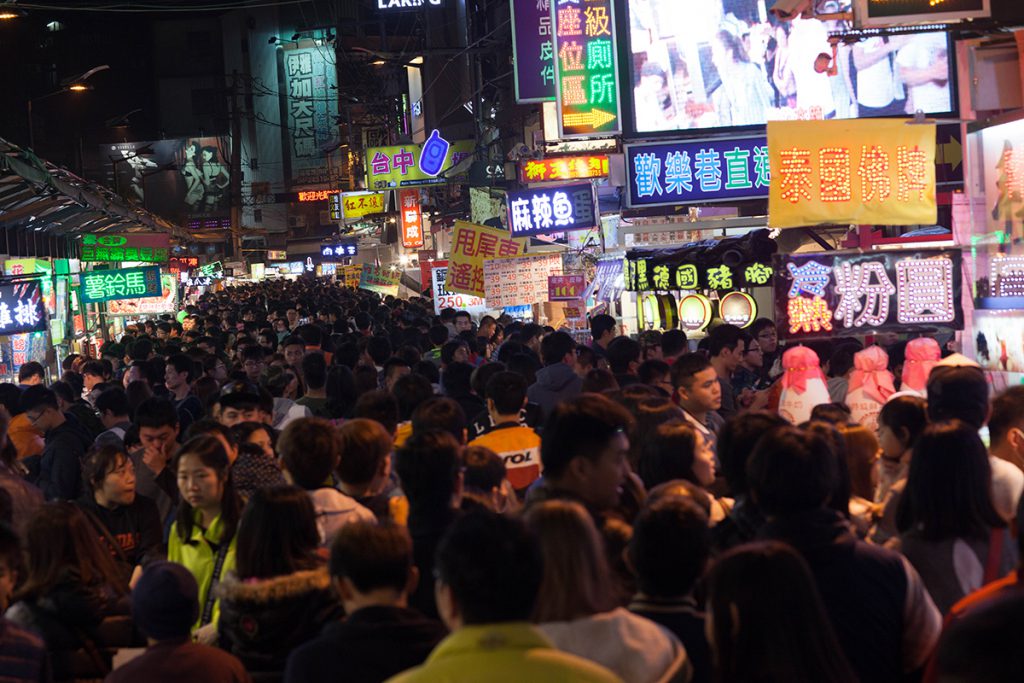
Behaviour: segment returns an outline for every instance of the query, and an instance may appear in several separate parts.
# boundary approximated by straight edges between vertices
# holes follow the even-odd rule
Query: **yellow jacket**
[[[390,679],[387,683],[500,683],[622,683],[621,679],[605,668],[573,655],[556,650],[537,629],[525,622],[514,622],[463,627],[451,634],[438,645],[423,665],[409,670]]]
[[[193,524],[189,543],[183,542],[178,533],[176,520],[171,528],[168,546],[168,560],[182,565],[192,573],[199,585],[199,618],[193,626],[193,630],[199,628],[204,606],[212,585],[216,553],[210,543],[216,544],[223,535],[223,524],[220,516],[214,519],[209,528],[203,531],[199,525],[199,511],[195,511]],[[236,564],[236,546],[237,536],[232,536],[220,575],[221,579],[225,578],[229,571],[234,571]],[[220,611],[219,599],[214,603],[211,623],[218,623]]]

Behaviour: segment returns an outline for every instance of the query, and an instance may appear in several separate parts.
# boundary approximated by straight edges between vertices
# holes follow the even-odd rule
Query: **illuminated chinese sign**
[[[937,219],[935,180],[936,136],[934,124],[909,125],[905,120],[866,119],[835,121],[789,121],[768,123],[768,142],[772,179],[769,195],[769,226],[780,228],[822,224],[932,225]]]
[[[107,315],[134,315],[172,313],[178,310],[177,302],[178,284],[175,277],[169,274],[163,274],[161,277],[163,292],[160,297],[115,300],[107,302]]]
[[[118,299],[145,298],[162,296],[162,288],[160,276],[160,268],[154,266],[113,270],[93,271],[80,274],[81,297],[82,303],[94,303]]]
[[[283,260],[287,258],[287,252],[284,250],[267,250],[267,259],[273,261],[278,260]]]
[[[624,269],[625,275],[625,288],[630,291],[716,290],[722,292],[736,289],[769,286],[775,273],[772,257],[778,247],[767,230],[761,229],[742,236],[687,243],[674,248],[638,248],[627,251]]]
[[[338,115],[338,97],[332,96],[337,86],[337,65],[331,48],[311,47],[285,50],[284,57],[285,84],[287,99],[287,125],[282,128],[285,132],[291,157],[292,179],[296,184],[329,182],[325,157],[322,147],[336,142],[337,128],[335,119]]]
[[[446,288],[450,291],[484,297],[484,259],[515,257],[525,254],[527,239],[511,239],[506,231],[461,221],[456,221],[453,234],[451,253],[448,265]]]
[[[44,331],[47,327],[46,312],[41,289],[39,282],[4,283],[0,287],[0,336]]]
[[[351,192],[341,194],[342,217],[346,220],[355,220],[373,214],[383,213],[385,209],[385,194],[381,192]]]
[[[607,177],[609,170],[609,159],[607,155],[588,155],[584,156],[560,157],[539,160],[528,160],[520,163],[519,178],[522,183],[576,180]]]
[[[633,207],[743,200],[768,196],[771,177],[767,142],[763,136],[743,138],[662,143],[625,146],[629,206]]]
[[[474,153],[475,143],[471,140],[461,140],[449,143],[435,131],[425,143],[414,143],[397,146],[367,148],[366,153],[367,187],[376,190],[431,184],[445,183],[456,178],[450,177],[443,173]]]
[[[536,188],[508,193],[507,203],[510,230],[513,237],[519,237],[594,228],[600,225],[600,218],[595,209],[595,200],[593,186],[588,182],[570,185]]]
[[[333,195],[338,194],[338,190],[315,190],[311,191],[298,191],[297,196],[299,202],[306,202],[325,201],[331,198]]]
[[[551,0],[511,0],[514,69],[516,100],[521,103],[547,101],[555,100],[554,51],[553,47],[552,18],[550,10]]]
[[[881,330],[915,328],[962,329],[963,313],[961,306],[961,253],[956,250],[926,250],[916,252],[826,253],[777,256],[775,287],[776,319],[784,322],[780,327],[782,337],[791,338],[858,335]]]
[[[178,274],[183,272],[187,273],[191,270],[199,267],[199,258],[194,256],[173,256],[169,258],[169,273]]]
[[[449,308],[466,311],[473,315],[482,315],[486,308],[484,299],[470,295],[452,292],[446,289],[445,284],[448,270],[446,262],[441,261],[443,265],[431,268],[431,280],[435,314],[439,315],[442,309]]]
[[[165,233],[136,234],[135,233],[105,235],[87,234],[82,236],[80,260],[84,262],[117,262],[122,261],[163,262],[168,260],[169,252],[169,236]]]
[[[198,270],[200,275],[216,279],[220,279],[224,277],[223,266],[221,261],[217,261],[201,266]]]
[[[402,247],[408,249],[417,249],[423,247],[424,241],[422,222],[422,211],[419,190],[400,190],[399,195],[399,201],[401,240]]]
[[[572,275],[553,275],[548,277],[548,301],[573,301],[581,298],[581,296],[586,287],[585,278],[583,275],[576,274]]]
[[[621,133],[617,54],[614,9],[611,0],[551,0],[552,18],[555,30],[554,51],[556,90],[560,138]]]
[[[681,326],[684,331],[694,334],[702,333],[713,319],[712,303],[707,297],[701,294],[691,294],[682,298],[679,304],[679,317]]]
[[[340,258],[356,256],[358,252],[357,243],[353,241],[350,242],[322,244],[320,248],[321,256],[326,259],[333,258]]]

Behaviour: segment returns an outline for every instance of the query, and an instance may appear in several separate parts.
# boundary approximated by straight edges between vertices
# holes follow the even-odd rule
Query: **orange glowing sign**
[[[338,194],[339,190],[316,190],[312,191],[298,191],[298,202],[305,202],[324,201],[329,199],[333,195]]]
[[[520,163],[519,179],[523,183],[586,179],[606,177],[609,172],[609,157],[605,155],[585,155],[581,156],[559,157],[540,160],[530,160]]]
[[[422,208],[420,202],[420,194],[418,189],[407,189],[399,191],[399,197],[401,221],[401,241],[403,248],[410,249],[422,248],[424,244],[424,239],[422,223]]]

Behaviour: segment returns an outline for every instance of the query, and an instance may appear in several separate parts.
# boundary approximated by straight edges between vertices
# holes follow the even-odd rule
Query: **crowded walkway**
[[[1018,582],[1024,477],[1024,387],[993,394],[980,366],[928,339],[852,339],[784,348],[771,320],[715,327],[698,346],[678,330],[625,337],[607,314],[592,317],[590,344],[546,326],[446,309],[436,316],[430,299],[385,297],[311,277],[239,285],[198,297],[180,316],[138,321],[94,358],[69,355],[54,378],[37,362],[21,365],[17,384],[0,384],[0,681],[413,682],[749,683],[926,681],[995,683],[1020,679],[1024,605]]]

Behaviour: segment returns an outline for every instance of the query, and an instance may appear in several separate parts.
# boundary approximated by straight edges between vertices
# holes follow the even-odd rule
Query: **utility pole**
[[[242,191],[241,146],[241,118],[238,103],[238,73],[237,69],[232,72],[231,95],[231,165],[230,183],[231,203],[231,228],[233,253],[236,258],[241,255],[241,213]]]

